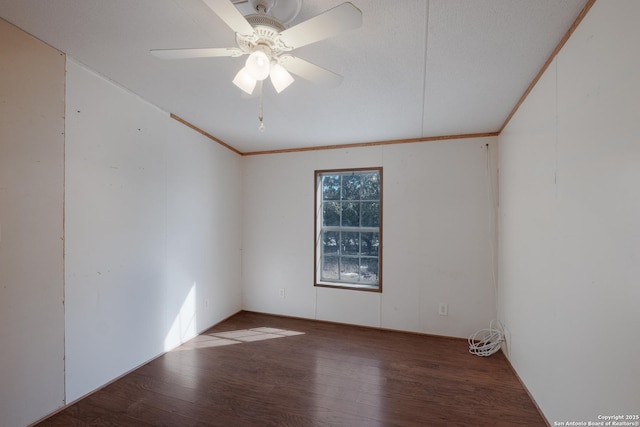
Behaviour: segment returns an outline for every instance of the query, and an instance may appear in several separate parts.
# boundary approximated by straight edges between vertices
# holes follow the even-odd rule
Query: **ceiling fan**
[[[245,16],[233,5],[242,1],[235,0],[204,0],[207,6],[213,10],[236,34],[237,47],[213,48],[155,49],[150,51],[154,56],[164,59],[177,59],[249,55],[244,66],[233,79],[233,83],[248,94],[252,94],[257,82],[261,82],[269,76],[275,90],[279,93],[295,81],[290,72],[312,82],[328,86],[337,86],[342,82],[342,76],[288,53],[295,49],[329,38],[362,25],[362,12],[350,2],[343,3],[312,18],[289,28],[284,27],[299,13],[302,0],[248,0],[256,13]],[[276,18],[284,13],[286,17]]]

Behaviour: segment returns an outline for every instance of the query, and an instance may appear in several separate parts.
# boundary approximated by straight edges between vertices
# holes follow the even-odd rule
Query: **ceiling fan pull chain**
[[[265,128],[263,120],[263,87],[262,80],[259,85],[260,97],[259,119],[260,124],[259,128],[260,132],[264,132]]]

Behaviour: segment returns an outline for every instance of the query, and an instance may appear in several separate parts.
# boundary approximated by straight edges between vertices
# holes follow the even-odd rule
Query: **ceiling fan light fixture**
[[[285,89],[294,82],[293,76],[281,65],[276,63],[272,66],[270,74],[270,78],[273,85],[277,93],[279,93]]]
[[[262,50],[257,50],[250,54],[246,61],[245,67],[248,73],[256,80],[264,80],[269,76],[270,72],[271,65],[271,61],[268,55]]]
[[[242,90],[248,94],[251,95],[256,85],[257,80],[251,76],[246,67],[243,67],[236,75],[234,79],[233,78],[233,83]]]

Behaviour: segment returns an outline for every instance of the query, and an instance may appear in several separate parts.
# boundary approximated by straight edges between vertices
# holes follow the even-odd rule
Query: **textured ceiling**
[[[246,59],[226,57],[167,61],[149,55],[149,49],[235,46],[234,34],[201,0],[0,0],[0,16],[65,53],[70,57],[168,112],[173,113],[242,152],[246,152],[490,132],[496,132],[585,5],[585,0],[351,0],[363,12],[363,25],[359,29],[295,50],[295,55],[342,75],[345,81],[335,89],[322,88],[300,78],[279,95],[269,85],[265,85],[264,116],[266,130],[262,134],[258,129],[259,98],[243,96],[231,81]],[[303,0],[302,9],[292,26],[343,2],[339,0]],[[245,14],[251,11],[246,3],[237,6]]]

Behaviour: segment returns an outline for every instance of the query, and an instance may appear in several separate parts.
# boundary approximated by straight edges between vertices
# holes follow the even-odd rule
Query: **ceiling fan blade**
[[[343,78],[342,76],[300,58],[289,55],[284,55],[280,57],[280,64],[288,71],[314,83],[328,87],[336,87],[342,82]]]
[[[240,56],[245,53],[241,49],[232,47],[230,48],[196,48],[174,49],[154,49],[150,51],[151,54],[161,59],[182,59],[229,56],[234,57]]]
[[[308,20],[294,26],[281,32],[279,36],[280,40],[287,46],[295,49],[339,34],[362,26],[362,12],[351,3],[347,2],[326,11]]]
[[[203,0],[234,32],[249,36],[254,33],[254,29],[230,0]]]

